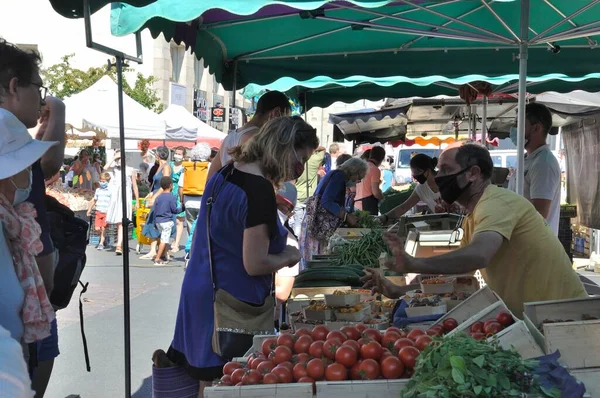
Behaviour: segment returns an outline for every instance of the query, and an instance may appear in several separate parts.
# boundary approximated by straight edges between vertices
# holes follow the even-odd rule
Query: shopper
[[[339,156],[344,155],[344,152],[339,143],[334,142],[330,145],[329,149],[329,153],[331,157],[331,171],[335,170],[337,167],[337,160]]]
[[[155,199],[157,197],[162,193],[162,189],[160,185],[161,178],[166,176],[171,177],[172,175],[172,168],[168,160],[170,153],[169,148],[162,146],[156,149],[157,160],[156,171],[149,174],[152,176],[151,183],[151,191],[145,200],[146,207],[152,207]],[[156,251],[158,242],[157,239],[151,239],[150,249],[149,253],[140,257],[140,259],[144,259],[153,260],[156,256]]]
[[[272,322],[265,328],[272,331],[274,302],[270,295],[273,284],[273,272],[299,263],[298,249],[288,245],[288,233],[277,217],[275,187],[298,177],[303,171],[303,165],[318,145],[318,140],[314,129],[299,117],[282,117],[268,121],[252,139],[232,152],[234,162],[227,165],[209,180],[200,210],[191,258],[184,277],[174,337],[168,353],[170,360],[186,369],[190,376],[201,381],[201,395],[204,386],[222,375],[222,368],[227,359],[215,353],[212,343],[214,333],[225,333],[214,329],[215,305],[213,295],[220,297],[225,295],[243,307],[254,306],[263,319]],[[241,355],[252,345],[251,338],[248,346],[242,334],[230,334],[232,343],[245,342],[235,351]],[[247,328],[253,326],[241,324],[235,328]],[[215,315],[221,319],[222,314],[219,310]]]
[[[179,193],[180,179],[184,170],[183,162],[186,155],[186,149],[180,146],[175,149],[173,156],[173,162],[170,162],[172,173],[171,177],[173,182],[172,193],[176,200],[176,203],[178,207],[182,206]],[[185,213],[182,212],[176,216],[176,232],[175,239],[171,247],[171,252],[175,253],[180,250],[180,243],[183,233],[185,218]]]
[[[369,164],[369,169],[366,176],[361,183],[357,184],[355,206],[360,209],[368,212],[372,215],[377,216],[379,212],[379,201],[383,199],[383,194],[380,187],[381,181],[381,172],[379,168],[385,157],[385,148],[378,146],[371,148],[368,162]]]
[[[496,292],[516,316],[522,317],[524,303],[529,302],[565,299],[588,296],[585,289],[558,239],[530,202],[511,191],[491,184],[493,163],[487,148],[476,144],[459,144],[450,146],[440,155],[439,170],[436,180],[442,199],[450,205],[456,201],[464,207],[466,217],[463,223],[464,236],[461,242],[461,248],[447,254],[428,258],[413,258],[406,253],[400,239],[394,235],[386,235],[386,239],[395,259],[394,264],[387,264],[393,271],[402,273],[443,274],[460,275],[480,270],[487,285]]]
[[[338,227],[345,223],[351,226],[357,226],[357,218],[345,208],[347,190],[363,179],[367,172],[368,166],[361,158],[351,158],[336,170],[328,174],[319,184],[313,197],[310,198],[307,204],[305,217],[303,221],[299,241],[302,257],[300,269],[304,269],[307,261],[311,260],[313,255],[326,253],[329,238]],[[329,229],[330,233],[323,236],[325,229]]]
[[[424,202],[429,208],[431,212],[436,212],[436,208],[440,200],[440,196],[439,189],[435,181],[436,173],[435,169],[438,161],[437,158],[432,158],[424,154],[418,154],[410,159],[410,166],[413,178],[418,184],[409,198],[403,203],[387,213],[380,216],[379,218],[384,225],[389,219],[393,220],[401,217],[420,202]]]
[[[297,199],[297,193],[295,185],[290,182],[286,182],[277,192],[276,197],[277,211],[280,222],[288,230],[288,238],[298,240],[293,234],[293,230],[289,227],[288,220],[293,214]],[[279,270],[275,276],[275,295],[279,305],[287,301],[292,290],[295,278],[299,272],[299,263],[291,267],[286,267]]]
[[[99,243],[96,250],[103,250],[105,247],[105,234],[107,225],[107,213],[110,205],[112,192],[109,186],[111,175],[107,172],[103,172],[100,176],[99,188],[96,189],[94,197],[90,202],[88,207],[87,216],[91,217],[93,208],[95,207],[94,222],[94,227],[95,231],[100,233]]]
[[[138,210],[139,198],[139,194],[135,170],[128,165],[124,170],[121,163],[122,152],[118,149],[115,151],[113,160],[107,164],[105,169],[111,176],[109,187],[111,191],[110,203],[107,212],[107,224],[117,224],[117,239],[115,251],[117,256],[122,255],[122,247],[123,239],[128,239],[128,236],[124,237],[123,225],[122,184],[122,174],[125,173],[126,187],[125,185],[126,195],[126,202],[127,214],[125,215],[128,220],[132,220],[133,208],[133,198],[135,198],[135,209]]]
[[[240,128],[226,136],[218,153],[211,162],[211,166],[208,175],[209,179],[232,160],[230,152],[233,148],[242,145],[252,137],[258,133],[259,129],[272,119],[282,116],[288,116],[291,112],[291,108],[289,98],[284,94],[278,91],[269,91],[262,95],[257,103],[256,112],[252,119]]]
[[[94,190],[98,187],[99,175],[94,166],[90,161],[90,157],[88,149],[84,149],[79,152],[78,160],[74,162],[72,166],[74,173],[78,178],[77,187],[87,190]]]
[[[291,225],[296,236],[300,236],[302,222],[305,215],[306,203],[309,198],[314,195],[316,189],[319,182],[319,172],[323,165],[325,152],[325,148],[319,147],[306,163],[303,174],[296,179],[296,186],[298,194],[296,207]]]
[[[162,192],[155,200],[153,210],[155,213],[155,221],[161,234],[160,237],[160,242],[154,263],[154,265],[166,265],[166,262],[162,260],[163,254],[166,254],[165,249],[170,242],[173,230],[175,224],[174,220],[176,217],[182,210],[181,206],[178,206],[174,195],[172,195],[173,183],[171,177],[163,176],[160,182]]]
[[[560,214],[561,188],[561,169],[558,161],[546,143],[547,137],[551,133],[552,123],[552,114],[546,106],[540,103],[533,102],[526,106],[525,138],[525,148],[527,152],[525,156],[523,195],[533,204],[536,209],[548,223],[558,237],[558,230]],[[516,172],[509,182],[509,189],[516,191]],[[516,128],[512,128],[511,133],[511,139],[515,145],[517,139]]]
[[[180,202],[184,204],[185,210],[185,217],[188,229],[188,235],[193,233],[192,225],[197,218],[200,208],[202,197],[204,192],[207,179],[209,165],[208,161],[211,154],[211,149],[207,143],[199,143],[193,147],[190,153],[190,161],[184,163],[185,169],[179,180],[179,190]]]

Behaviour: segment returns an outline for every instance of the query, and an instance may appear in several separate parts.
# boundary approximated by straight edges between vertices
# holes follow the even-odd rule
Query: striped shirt
[[[109,188],[97,188],[95,192],[94,199],[96,202],[96,212],[107,213],[109,207],[111,196],[111,192]]]

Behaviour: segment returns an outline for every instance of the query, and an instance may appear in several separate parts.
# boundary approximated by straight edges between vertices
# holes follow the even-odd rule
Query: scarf
[[[50,336],[50,324],[55,318],[55,314],[50,302],[36,262],[35,256],[43,250],[43,244],[40,239],[41,228],[35,220],[37,214],[33,205],[27,201],[14,206],[0,192],[0,218],[9,249],[12,254],[13,264],[17,275],[25,294],[23,306],[21,314],[24,326],[23,342],[28,343],[38,341]]]

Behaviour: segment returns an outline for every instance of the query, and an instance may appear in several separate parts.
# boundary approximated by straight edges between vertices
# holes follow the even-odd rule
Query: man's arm
[[[64,159],[64,152],[66,140],[65,135],[65,104],[60,100],[53,97],[46,97],[46,105],[42,108],[39,128],[36,137],[38,140],[47,141],[56,141],[59,143],[51,148],[41,157],[41,165],[43,172],[45,178],[49,178],[59,171]]]
[[[476,234],[470,244],[462,248],[443,255],[427,258],[414,258],[410,256],[405,252],[402,241],[395,235],[386,235],[386,240],[395,258],[395,265],[393,270],[397,272],[406,273],[439,274],[462,274],[472,272],[476,270],[486,268],[500,248],[505,238],[500,233],[491,231],[485,231]]]
[[[550,213],[552,202],[556,192],[560,187],[560,168],[556,160],[553,158],[554,163],[550,163],[546,161],[536,163],[534,167],[529,170],[528,174],[528,178],[530,182],[530,192],[529,196],[531,202],[544,219],[547,219]]]
[[[530,199],[531,202],[539,213],[541,214],[544,219],[547,219],[549,215],[552,202],[551,200],[543,199]]]

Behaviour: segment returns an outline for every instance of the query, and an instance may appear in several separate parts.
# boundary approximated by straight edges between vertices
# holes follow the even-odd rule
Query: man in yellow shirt
[[[527,302],[563,299],[588,296],[583,286],[560,242],[546,222],[527,199],[511,191],[491,185],[490,181],[493,169],[493,164],[488,150],[482,146],[474,144],[461,144],[448,149],[440,155],[436,180],[442,199],[449,204],[456,202],[463,206],[466,216],[463,223],[464,235],[460,249],[443,255],[429,258],[412,258],[405,252],[401,241],[394,235],[386,235],[386,240],[395,257],[394,271],[405,273],[440,274],[464,274],[480,270],[486,282],[502,299],[516,316],[522,317],[523,304]],[[380,289],[391,291],[390,286],[382,286],[383,281],[377,280]]]

